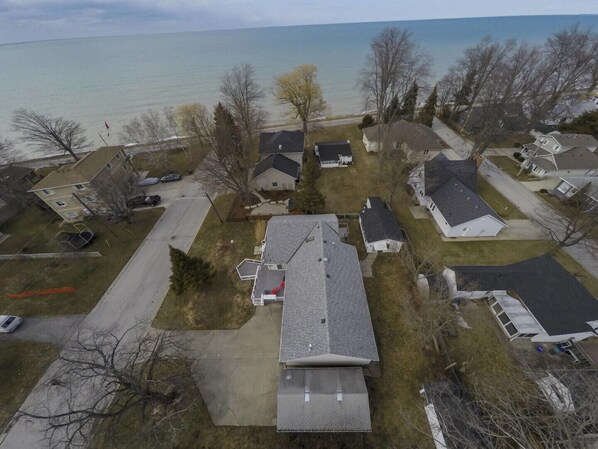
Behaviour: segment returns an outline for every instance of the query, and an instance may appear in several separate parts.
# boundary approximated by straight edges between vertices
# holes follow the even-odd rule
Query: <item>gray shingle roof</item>
[[[280,154],[272,154],[256,164],[253,176],[255,178],[266,172],[268,170],[272,168],[296,179],[299,177],[299,164],[285,156]]]
[[[489,215],[502,223],[505,223],[500,217],[481,197],[471,190],[460,181],[455,178],[451,178],[441,187],[434,191],[430,197],[444,217],[448,224],[452,227]]]
[[[430,128],[420,123],[414,123],[401,120],[390,125],[381,125],[379,134],[377,125],[362,129],[369,141],[380,141],[379,135],[388,132],[390,140],[393,142],[405,143],[412,151],[443,150],[445,147],[441,138]]]
[[[431,160],[424,163],[424,171],[425,193],[428,197],[454,177],[472,191],[477,193],[477,169],[476,162],[472,160],[449,160],[444,154],[440,153]]]
[[[598,142],[592,135],[588,134],[577,134],[570,133],[566,134],[551,134],[550,137],[552,137],[563,147],[574,147],[579,146],[587,148],[594,148],[598,147]]]
[[[588,176],[583,176],[579,177],[562,177],[560,178],[576,188],[580,190],[586,188],[585,193],[589,196],[597,200],[598,200],[598,177]]]
[[[276,264],[286,264],[317,223],[321,222],[326,223],[338,232],[338,220],[336,216],[332,214],[325,214],[321,215],[304,215],[282,216],[273,217],[268,221],[265,238],[266,244],[262,258],[265,263]]]
[[[509,265],[501,266],[463,266],[453,267],[457,275],[457,283],[460,288],[468,285],[474,285],[476,290],[485,291],[500,290],[515,291],[521,300],[539,323],[549,335],[560,335],[581,332],[587,332],[591,330],[586,321],[598,320],[598,300],[574,277],[550,256],[541,256]]]
[[[289,363],[302,359],[315,359],[324,364],[329,363],[331,359],[341,357],[361,359],[367,362],[379,360],[364,286],[355,247],[341,242],[338,233],[338,223],[334,229],[327,222],[318,222],[300,244],[288,262],[287,269],[279,361]]]
[[[352,152],[350,144],[348,141],[340,141],[338,142],[316,142],[315,147],[316,145],[319,156],[318,156],[320,161],[339,161],[339,155],[344,156],[352,156]]]
[[[404,236],[393,212],[381,198],[377,197],[368,197],[370,208],[366,204],[360,213],[361,223],[363,231],[368,242],[374,242],[389,239],[399,241],[404,241]]]
[[[555,170],[556,168],[552,161],[552,159],[549,155],[548,157],[531,157],[530,159],[530,163],[535,165],[545,170],[550,171]]]
[[[304,135],[302,131],[291,131],[281,130],[283,131],[269,132],[263,132],[260,135],[259,150],[259,154],[284,153],[303,153],[304,149]]]
[[[561,154],[555,154],[554,159],[559,170],[578,169],[593,169],[598,168],[598,154],[595,153],[584,148],[577,147],[569,150]]]
[[[337,368],[315,369],[308,369],[286,369],[282,371],[278,389],[277,412],[277,430],[284,432],[367,432],[371,431],[371,425],[368,395],[362,368]]]

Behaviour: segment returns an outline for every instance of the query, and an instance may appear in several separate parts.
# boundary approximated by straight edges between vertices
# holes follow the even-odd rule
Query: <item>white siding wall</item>
[[[494,237],[506,226],[494,218],[488,215],[479,218],[475,220],[452,227],[447,222],[436,206],[432,211],[433,202],[428,207],[428,209],[446,237]]]
[[[295,181],[292,177],[273,169],[270,169],[253,179],[257,190],[263,190],[267,191],[278,190],[295,190]],[[273,185],[275,183],[278,185]]]

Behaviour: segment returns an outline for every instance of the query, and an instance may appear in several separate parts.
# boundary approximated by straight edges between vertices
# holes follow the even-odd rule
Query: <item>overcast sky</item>
[[[521,15],[598,14],[598,0],[374,0],[369,2],[365,0],[0,0],[0,43],[76,37],[238,28],[310,24],[404,20],[443,18]]]

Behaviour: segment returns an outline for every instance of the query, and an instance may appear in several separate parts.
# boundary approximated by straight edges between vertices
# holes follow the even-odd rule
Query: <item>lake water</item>
[[[365,107],[356,84],[359,72],[363,68],[371,40],[385,27],[394,26],[409,29],[415,38],[433,58],[434,78],[440,78],[467,46],[474,44],[486,34],[498,39],[515,38],[537,44],[556,31],[575,23],[598,29],[598,15],[582,16],[541,16],[411,21],[302,26],[116,37],[74,39],[0,45],[0,135],[16,141],[18,137],[10,131],[10,121],[13,110],[23,107],[81,122],[95,146],[102,143],[96,133],[104,131],[104,120],[110,125],[109,144],[126,143],[120,141],[119,131],[123,123],[147,109],[198,102],[211,106],[218,101],[220,78],[236,64],[251,63],[255,67],[258,80],[267,93],[265,105],[270,112],[269,121],[274,122],[284,120],[283,111],[274,105],[271,90],[274,77],[304,63],[315,64],[319,70],[319,80],[332,115],[360,113]],[[19,144],[17,148],[28,157],[39,156],[31,149]]]

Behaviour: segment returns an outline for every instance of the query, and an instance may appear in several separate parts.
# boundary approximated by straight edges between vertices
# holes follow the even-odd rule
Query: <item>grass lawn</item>
[[[2,382],[0,386],[0,428],[0,432],[14,415],[45,370],[57,355],[57,350],[53,345],[31,342],[2,340],[0,344],[0,371],[2,375]]]
[[[102,258],[80,258],[17,260],[0,261],[0,312],[26,316],[73,314],[88,313],[101,297],[133,254],[163,212],[162,208],[149,210],[135,212],[130,225],[123,222],[109,225],[115,235],[98,222],[90,221],[89,225],[96,233],[96,239],[85,251],[97,251],[102,254]],[[29,208],[2,227],[13,235],[1,245],[0,249],[3,253],[16,251],[26,243],[27,248],[32,252],[51,250],[54,246],[53,240],[59,224],[52,220],[55,214]],[[8,298],[5,294],[15,294],[30,290],[35,291],[66,286],[77,288],[74,293],[37,296],[15,299]],[[49,222],[48,228],[43,227]]]
[[[199,292],[189,291],[177,296],[170,290],[158,313],[153,326],[164,329],[229,329],[241,327],[254,313],[254,307],[251,302],[250,297],[252,282],[240,280],[234,268],[245,258],[253,258],[253,248],[262,241],[265,233],[265,222],[220,223],[212,208],[206,218],[189,252],[190,255],[199,256],[209,261],[216,267],[217,271],[212,283]],[[223,195],[216,199],[215,204],[223,218],[233,204],[234,195]]]
[[[520,168],[517,162],[506,156],[492,156],[487,158],[512,177],[520,181],[531,181],[538,180],[538,178],[529,175],[524,172],[518,175]]]
[[[501,218],[509,220],[510,219],[527,219],[527,216],[522,213],[518,208],[501,194],[484,179],[480,176],[478,176],[478,193],[486,202]]]
[[[346,243],[355,246],[357,250],[359,260],[362,260],[366,258],[367,254],[365,247],[358,219],[341,219],[338,223],[345,223],[348,225],[349,233]]]
[[[345,168],[334,168],[321,170],[321,175],[318,181],[318,186],[326,199],[325,212],[340,213],[355,213],[360,211],[362,206],[365,202],[367,196],[384,196],[384,190],[378,179],[377,170],[378,154],[367,154],[362,142],[362,133],[356,124],[336,127],[324,128],[314,131],[310,137],[311,142],[326,141],[335,141],[350,140],[353,154],[353,164]],[[312,148],[308,148],[311,157]]]
[[[188,174],[188,170],[194,170],[204,158],[208,151],[207,147],[193,143],[186,152],[181,150],[168,150],[168,165],[161,169],[155,168],[151,163],[149,157],[142,153],[133,155],[133,164],[138,171],[149,171],[149,177],[161,177],[172,172],[177,172],[183,175]]]

